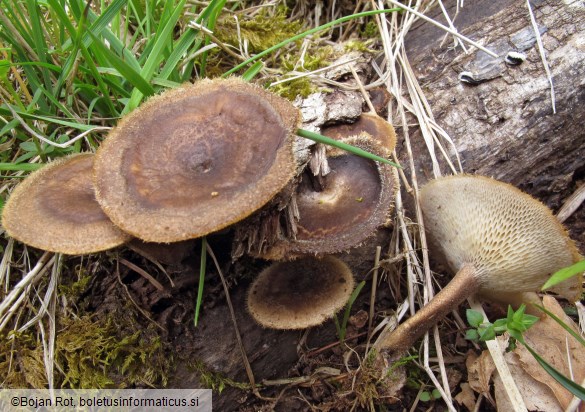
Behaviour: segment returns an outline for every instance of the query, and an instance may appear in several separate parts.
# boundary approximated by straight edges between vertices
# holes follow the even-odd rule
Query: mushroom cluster
[[[93,253],[117,246],[134,237],[150,242],[173,242],[200,237],[226,227],[248,216],[266,204],[286,185],[296,172],[296,163],[292,147],[295,132],[299,122],[299,111],[287,101],[241,80],[233,78],[226,80],[204,80],[166,92],[153,98],[120,121],[94,155],[84,154],[54,162],[29,176],[14,190],[5,207],[2,221],[8,235],[27,244],[51,251],[72,254]]]
[[[284,227],[294,227],[287,232],[280,230],[276,236],[267,236],[249,225],[243,226],[243,231],[251,231],[252,236],[248,235],[247,252],[255,256],[276,261],[261,274],[251,287],[248,296],[249,313],[263,326],[279,329],[295,329],[315,326],[332,317],[347,301],[353,288],[353,279],[349,267],[339,259],[330,255],[350,250],[361,244],[379,228],[389,223],[394,200],[398,186],[396,169],[386,164],[381,164],[335,148],[317,146],[311,162],[300,175],[290,201],[297,217]],[[396,142],[394,128],[376,115],[362,114],[358,121],[350,125],[324,128],[323,133],[329,136],[383,157],[388,157]],[[308,289],[306,279],[312,279]],[[280,222],[278,215],[273,221]]]
[[[56,161],[33,173],[14,189],[3,210],[2,223],[8,235],[31,246],[58,253],[83,254],[99,252],[128,242],[173,243],[201,237],[248,219],[262,231],[267,227],[272,227],[273,238],[268,242],[256,233],[247,234],[249,239],[260,239],[261,246],[252,255],[274,260],[284,260],[263,272],[251,288],[249,306],[251,312],[262,325],[280,328],[308,327],[329,318],[345,304],[353,288],[353,278],[347,265],[330,255],[357,246],[388,221],[398,183],[395,169],[334,148],[316,147],[323,154],[321,170],[317,173],[296,156],[294,148],[295,133],[300,121],[300,111],[287,101],[238,78],[199,81],[165,92],[151,99],[121,120],[94,154],[79,154]],[[364,115],[352,128],[339,131],[335,137],[386,158],[395,145],[395,134],[391,126],[375,116]],[[312,290],[323,304],[315,310],[310,323],[261,320],[267,302],[277,302],[284,320],[286,310],[297,312],[294,303],[275,288],[279,281]],[[316,301],[296,288],[303,300]],[[272,297],[255,298],[269,291]],[[278,214],[288,210],[287,220]],[[253,216],[263,221],[256,225]],[[289,227],[289,231],[280,230],[282,225]]]

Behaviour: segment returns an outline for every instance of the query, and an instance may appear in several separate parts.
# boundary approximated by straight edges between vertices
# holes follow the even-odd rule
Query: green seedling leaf
[[[479,340],[479,334],[477,330],[475,329],[471,329],[467,330],[465,335],[465,339],[468,340],[476,342]]]
[[[362,289],[366,285],[364,280],[357,285],[355,289],[352,293],[346,305],[344,315],[341,326],[338,330],[340,340],[343,341],[345,338],[346,330],[352,306]]]
[[[478,311],[473,310],[471,309],[467,309],[466,311],[466,315],[467,321],[469,325],[475,328],[479,327],[483,322],[483,315]]]
[[[505,319],[498,319],[493,323],[494,327],[494,331],[497,333],[504,333],[507,329],[507,320]]]
[[[568,279],[581,273],[585,272],[585,260],[582,260],[568,267],[561,269],[553,274],[542,287],[541,290],[545,290],[562,282]]]
[[[388,164],[398,168],[400,168],[400,166],[386,159],[366,151],[360,148],[347,144],[325,136],[307,130],[301,129],[297,129],[297,135],[302,137],[307,138],[316,142],[321,143],[335,147],[340,149],[345,150],[353,154],[376,161]]]
[[[481,341],[486,341],[495,339],[496,335],[493,325],[494,324],[488,324],[490,325],[478,327],[479,339]]]

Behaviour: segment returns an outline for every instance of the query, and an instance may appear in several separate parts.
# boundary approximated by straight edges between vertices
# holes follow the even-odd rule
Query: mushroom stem
[[[447,285],[426,305],[419,310],[416,314],[400,325],[392,332],[378,341],[377,346],[381,349],[387,349],[394,353],[404,353],[428,330],[451,311],[455,309],[468,297],[474,295],[479,289],[480,285],[480,281],[476,273],[476,268],[470,264],[465,264],[457,273]]]

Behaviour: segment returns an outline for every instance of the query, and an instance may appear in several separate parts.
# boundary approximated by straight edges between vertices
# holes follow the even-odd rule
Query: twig
[[[371,339],[372,326],[375,309],[375,300],[377,288],[378,276],[380,261],[381,249],[381,245],[376,247],[374,267],[372,279],[372,286],[370,300],[370,306],[368,324],[368,335]]]
[[[503,386],[509,398],[514,411],[517,412],[527,412],[526,406],[518,388],[511,374],[506,361],[503,355],[502,350],[497,340],[498,339],[485,341],[487,346],[503,384]],[[482,313],[485,320],[488,320],[482,306],[475,297],[470,297],[468,301],[472,309]]]

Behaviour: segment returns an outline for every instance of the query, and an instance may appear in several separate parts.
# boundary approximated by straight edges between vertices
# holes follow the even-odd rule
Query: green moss
[[[375,38],[379,37],[380,33],[379,32],[378,26],[375,21],[372,20],[367,23],[366,24],[360,32],[360,37],[365,38]]]
[[[298,21],[290,21],[287,17],[287,9],[283,7],[279,7],[274,11],[268,8],[262,8],[259,13],[250,18],[239,14],[237,23],[232,14],[226,17],[219,22],[214,33],[217,38],[226,44],[230,44],[235,46],[239,46],[238,29],[238,23],[241,38],[248,42],[248,53],[257,53],[277,44],[299,33],[302,29],[302,22]]]
[[[220,393],[228,386],[240,389],[247,390],[251,388],[250,384],[238,382],[226,377],[219,373],[211,370],[204,362],[196,360],[194,361],[188,361],[188,367],[197,373],[201,384],[207,388],[211,389]]]
[[[287,99],[292,101],[298,96],[305,98],[316,91],[315,85],[312,85],[308,78],[305,77],[288,82],[277,84],[269,90]]]
[[[88,315],[79,317],[59,319],[55,348],[55,361],[56,365],[55,386],[65,388],[98,388],[144,386],[165,386],[173,362],[163,352],[161,342],[156,330],[149,327],[124,335],[120,325],[116,325],[110,318],[104,321],[93,319]],[[43,360],[43,346],[38,337],[29,332],[19,334],[13,333],[0,337],[0,376],[5,376],[3,387],[19,387],[42,388],[47,386],[46,374]]]

